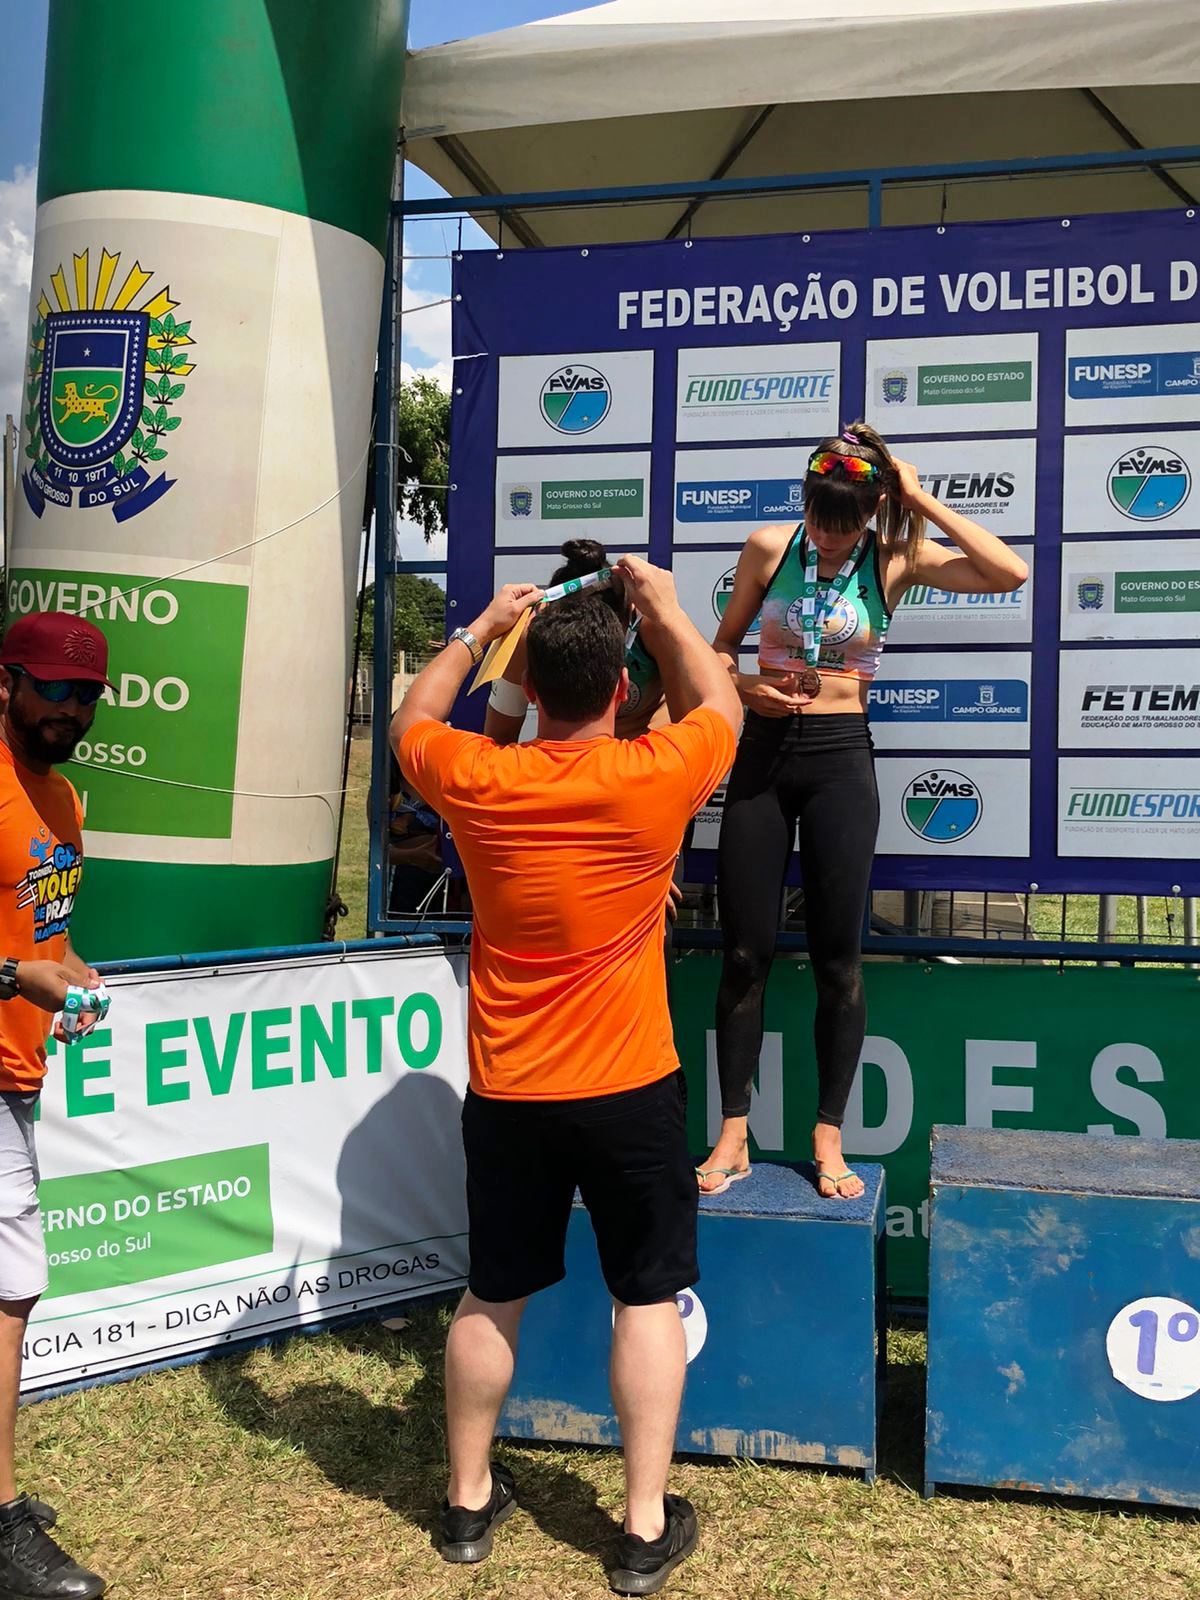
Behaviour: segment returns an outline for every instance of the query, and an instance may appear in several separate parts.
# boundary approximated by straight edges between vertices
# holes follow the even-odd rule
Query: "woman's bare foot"
[[[864,1194],[865,1186],[861,1179],[847,1168],[843,1154],[840,1128],[820,1122],[814,1129],[813,1138],[814,1159],[817,1172],[818,1193],[824,1198],[848,1200],[856,1198]]]
[[[742,1172],[749,1168],[747,1118],[729,1118],[724,1120],[720,1136],[709,1158],[697,1171],[700,1195],[716,1193],[727,1182],[730,1172]]]

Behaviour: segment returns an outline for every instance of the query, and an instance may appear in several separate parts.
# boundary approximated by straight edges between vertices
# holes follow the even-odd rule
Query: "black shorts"
[[[565,1240],[572,1203],[577,1187],[592,1219],[604,1279],[615,1300],[639,1306],[666,1300],[699,1281],[696,1251],[698,1187],[687,1141],[682,1071],[647,1086],[611,1095],[546,1102],[490,1099],[468,1091],[462,1113],[470,1234],[470,1290],[488,1303],[517,1300],[548,1287],[565,1277]]]

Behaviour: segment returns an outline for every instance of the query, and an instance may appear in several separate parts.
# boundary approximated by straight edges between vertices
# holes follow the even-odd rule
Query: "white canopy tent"
[[[413,53],[403,102],[408,158],[454,195],[570,190],[1031,158],[1200,144],[1200,33],[1196,0],[853,0],[849,7],[830,0],[614,0],[552,19]],[[526,212],[505,222],[505,236],[528,245],[661,237],[686,226],[698,235],[857,226],[868,220],[863,187],[714,200]],[[1194,166],[967,180],[887,188],[885,222],[949,221],[1182,205],[1200,193],[1200,161]]]

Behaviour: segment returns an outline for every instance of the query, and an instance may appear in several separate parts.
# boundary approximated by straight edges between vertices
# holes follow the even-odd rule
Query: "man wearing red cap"
[[[104,1593],[104,1580],[76,1564],[46,1531],[55,1514],[16,1489],[13,1456],[22,1349],[28,1315],[49,1281],[37,1194],[38,1171],[34,1140],[34,1112],[46,1067],[45,1047],[54,1014],[62,1009],[70,984],[94,990],[101,980],[71,949],[68,928],[83,869],[82,806],[72,784],[53,768],[69,759],[90,727],[107,680],[107,640],[97,627],[78,617],[59,612],[25,616],[12,624],[0,645],[0,1597],[66,1597],[87,1600]]]

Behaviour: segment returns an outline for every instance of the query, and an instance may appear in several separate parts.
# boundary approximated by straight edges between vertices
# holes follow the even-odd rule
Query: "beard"
[[[85,721],[62,712],[48,717],[29,717],[25,708],[17,703],[22,696],[11,698],[8,710],[8,717],[22,750],[34,760],[52,765],[65,763],[73,757],[76,748],[87,732],[93,719],[90,715]]]

